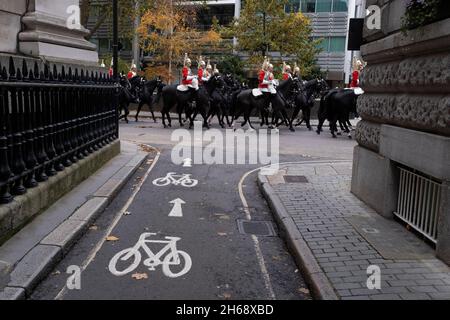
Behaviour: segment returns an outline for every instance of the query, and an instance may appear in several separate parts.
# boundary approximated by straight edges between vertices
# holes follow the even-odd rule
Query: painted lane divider
[[[154,180],[153,179],[153,184],[160,187],[169,185],[170,184],[177,185],[175,186],[180,185],[184,187],[193,187],[197,185],[199,181],[190,177],[192,175],[188,174],[178,174],[174,172],[169,172],[165,177],[161,177]]]
[[[149,238],[158,234],[154,233],[149,233],[147,232],[140,235],[138,242],[133,247],[125,249],[119,252],[111,259],[108,267],[110,272],[116,276],[122,276],[135,270],[139,265],[142,259],[142,255],[140,251],[141,248],[148,257],[142,262],[150,271],[154,271],[157,266],[162,265],[162,270],[165,276],[172,278],[179,277],[189,272],[192,266],[192,261],[190,255],[183,251],[177,249],[176,244],[182,238],[165,236],[165,240],[150,240]],[[152,252],[148,245],[152,243],[155,244],[166,244],[159,252],[155,253]],[[182,266],[181,270],[177,272],[172,272],[171,266]],[[125,267],[123,270],[118,270],[118,265]],[[130,264],[126,267],[123,265]]]
[[[168,216],[171,217],[183,217],[182,208],[182,204],[185,204],[186,202],[179,198],[178,198],[168,202],[171,204],[173,204],[173,207]]]

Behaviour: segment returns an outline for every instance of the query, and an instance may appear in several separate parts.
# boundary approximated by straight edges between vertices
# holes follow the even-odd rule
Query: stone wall
[[[1,0],[0,5],[0,52],[17,54],[27,56],[38,57],[55,62],[62,62],[66,63],[71,62],[85,65],[90,64],[91,66],[98,65],[98,56],[95,45],[84,39],[88,32],[84,27],[71,29],[67,28],[67,19],[74,13],[67,10],[70,6],[79,4],[79,0]]]
[[[17,53],[17,37],[21,29],[21,17],[25,12],[25,6],[26,0],[15,0],[13,1],[0,1],[0,52],[13,53]]]
[[[362,58],[368,63],[361,76],[361,85],[366,92],[358,100],[358,111],[362,119],[356,130],[356,137],[359,145],[355,151],[352,187],[352,192],[369,204],[385,217],[392,218],[397,204],[398,185],[396,167],[400,164],[419,171],[440,181],[446,187],[450,179],[450,18],[409,31],[406,35],[400,31],[401,25],[401,18],[405,11],[406,2],[402,0],[368,0],[367,6],[375,4],[382,8],[382,30],[364,30],[365,45],[361,49]],[[437,253],[445,262],[450,263],[450,250],[442,251],[443,238],[450,238],[450,208],[447,201],[442,200],[440,213],[440,231],[438,237]],[[444,190],[441,198],[446,198]]]

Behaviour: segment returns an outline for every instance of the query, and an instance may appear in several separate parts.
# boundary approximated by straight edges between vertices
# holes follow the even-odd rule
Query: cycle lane
[[[110,234],[118,240],[105,242],[96,255],[81,275],[81,290],[66,290],[60,298],[67,299],[260,299],[272,298],[260,267],[261,261],[255,251],[254,243],[249,235],[239,233],[236,220],[245,218],[237,189],[237,184],[244,173],[254,168],[253,166],[198,165],[188,168],[171,164],[169,150],[163,151],[158,162],[127,210],[129,214],[123,216]],[[148,239],[164,240],[166,236],[181,238],[176,244],[177,249],[186,252],[192,260],[192,265],[186,274],[176,277],[169,277],[165,275],[160,264],[152,272],[143,263],[147,256],[144,250],[140,249],[142,259],[134,270],[122,276],[116,276],[111,273],[108,267],[112,258],[120,251],[135,246],[143,233],[157,233]],[[304,297],[296,290],[302,286],[302,279],[294,272],[295,266],[278,237],[260,238],[265,262],[268,266],[268,274],[275,289],[276,299],[298,299]],[[190,188],[179,185],[155,186],[152,181],[165,176],[169,171],[181,174],[191,174],[191,178],[198,180],[198,184]],[[262,201],[254,201],[253,211],[257,219],[268,219],[269,213]],[[180,204],[183,216],[169,216],[174,206],[171,202],[178,198],[183,200],[185,204]],[[155,253],[162,249],[163,244],[149,243],[149,248]],[[254,185],[249,183],[251,198],[259,192]],[[170,270],[175,273],[182,269],[173,265]],[[128,265],[120,263],[117,267],[122,270]],[[138,280],[132,276],[145,277]]]

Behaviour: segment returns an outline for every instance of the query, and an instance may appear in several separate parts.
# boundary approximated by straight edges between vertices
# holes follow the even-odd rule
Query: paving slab
[[[330,293],[340,299],[379,299],[383,300],[400,299],[408,300],[413,299],[450,299],[450,267],[436,258],[434,249],[396,221],[384,218],[360,200],[350,192],[351,172],[352,161],[311,162],[281,165],[280,169],[290,175],[302,174],[308,182],[289,183],[283,182],[279,174],[273,177],[258,175],[258,180],[262,193],[271,206],[277,221],[281,225],[282,233],[286,240],[300,267],[304,268],[306,275],[320,275],[319,280],[309,276],[310,281],[317,282],[311,286],[318,295]],[[369,268],[378,267],[380,272],[381,288],[377,290],[368,289]],[[297,245],[289,245],[295,242],[299,241]]]

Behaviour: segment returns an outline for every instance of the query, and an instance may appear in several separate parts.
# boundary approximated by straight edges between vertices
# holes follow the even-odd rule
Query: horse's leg
[[[129,123],[128,119],[129,111],[129,107],[128,103],[125,103],[124,106],[125,112],[124,116],[125,122],[128,124]]]
[[[325,120],[324,118],[319,117],[319,122],[317,128],[316,133],[320,135],[321,131],[322,131],[322,127]]]
[[[293,127],[293,123],[296,118],[297,118],[300,111],[300,107],[299,106],[295,106],[291,117],[290,120],[290,129],[294,129]],[[298,124],[294,125],[297,126],[297,125]]]
[[[135,117],[135,121],[138,122],[138,117],[141,110],[144,104],[142,100],[139,103],[137,111]]]
[[[310,132],[312,129],[312,128],[310,124],[311,110],[311,108],[307,108],[307,110],[306,110],[304,118],[306,123],[307,128]]]
[[[166,110],[165,112],[164,106],[161,112],[162,117],[162,121],[164,128],[168,128],[167,127],[165,120]]]
[[[178,107],[177,105],[178,118],[180,126],[181,127],[185,126],[184,125],[184,124],[182,120],[182,115],[183,105],[181,104],[180,103]],[[187,110],[186,112],[186,117],[187,115]]]

